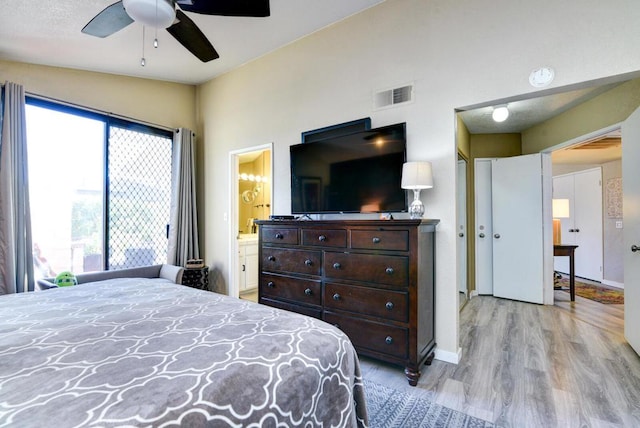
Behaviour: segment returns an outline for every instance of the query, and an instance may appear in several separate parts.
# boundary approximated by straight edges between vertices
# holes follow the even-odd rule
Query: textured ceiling
[[[271,0],[271,16],[267,18],[249,18],[210,16],[188,13],[189,17],[196,23],[220,54],[220,58],[208,63],[202,63],[184,48],[163,29],[158,32],[160,47],[153,49],[154,29],[147,29],[145,48],[146,67],[139,66],[142,53],[142,25],[135,23],[104,39],[98,38],[81,33],[81,29],[97,14],[116,0],[81,1],[77,0],[2,0],[0,16],[0,59],[14,61],[102,72],[192,84],[202,83],[318,30],[384,1],[376,0]]]
[[[545,96],[509,102],[508,107],[510,114],[506,121],[499,123],[492,119],[493,106],[472,109],[458,113],[471,134],[520,133],[536,125],[544,122],[615,87],[619,82],[605,85],[597,86]],[[585,146],[581,150],[563,149],[552,152],[552,163],[557,164],[573,164],[590,165],[609,162],[615,160],[621,159],[621,145],[604,147],[596,147],[593,143],[588,151]],[[613,135],[608,134],[600,138],[610,137]],[[614,137],[620,137],[618,132]]]

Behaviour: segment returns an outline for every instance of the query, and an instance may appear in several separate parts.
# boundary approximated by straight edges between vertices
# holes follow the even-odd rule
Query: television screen
[[[405,123],[402,123],[329,138],[309,143],[299,144],[290,146],[291,188],[292,214],[391,212],[407,211],[406,192],[401,187],[402,166],[406,159],[406,140]]]

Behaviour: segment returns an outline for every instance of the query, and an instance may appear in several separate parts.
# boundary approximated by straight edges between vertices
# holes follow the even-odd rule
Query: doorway
[[[624,288],[624,272],[622,200],[622,140],[620,127],[616,125],[562,144],[559,148],[551,148],[554,182],[554,198],[558,190],[563,192],[565,182],[576,176],[599,175],[602,197],[598,207],[601,212],[601,230],[596,231],[601,249],[597,262],[588,258],[584,259],[587,266],[601,266],[601,272],[590,272],[584,269],[576,269],[576,276],[617,288]],[[580,235],[584,232],[582,225],[586,220],[584,215],[577,219],[570,211],[570,219],[561,219],[568,224],[563,224],[561,230],[562,243],[581,244],[575,240],[581,237],[584,249],[595,246]],[[557,260],[555,270],[566,274],[567,268]],[[576,195],[592,194],[582,187],[576,190]],[[585,205],[572,204],[574,209],[580,210]],[[581,224],[568,223],[574,219]],[[576,256],[576,267],[580,267]]]
[[[230,153],[230,172],[231,188],[229,225],[230,251],[230,275],[229,295],[252,301],[257,301],[258,291],[258,227],[255,221],[269,219],[272,212],[273,167],[272,156],[273,149],[272,144],[268,144]]]

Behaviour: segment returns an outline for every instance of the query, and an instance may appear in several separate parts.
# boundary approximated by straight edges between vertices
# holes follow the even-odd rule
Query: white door
[[[590,279],[596,281],[602,281],[603,275],[603,243],[602,190],[602,172],[600,167],[555,177],[553,179],[553,198],[569,199],[570,203],[569,212],[569,218],[561,219],[561,243],[568,245],[578,245],[575,254],[575,272],[576,276]],[[569,273],[569,262],[568,257],[557,257],[554,261],[555,270],[565,273]]]
[[[599,168],[575,174],[575,197],[575,216],[574,233],[577,237],[576,241],[579,246],[575,251],[575,271],[577,276],[601,282],[603,278],[603,255],[602,174],[601,169]]]
[[[492,160],[493,259],[493,296],[534,303],[544,304],[545,288],[552,277],[551,272],[547,272],[545,258],[549,258],[548,266],[552,267],[551,259],[552,245],[546,246],[545,234],[551,223],[551,212],[548,208],[548,221],[545,223],[545,211],[551,200],[549,177],[549,194],[543,193],[543,157],[549,155],[534,154],[523,156],[496,159]]]
[[[492,206],[491,183],[491,163],[492,159],[482,159],[476,158],[474,162],[475,216],[475,231],[474,235],[475,245],[475,286],[478,294],[485,295],[493,295],[493,277]]]
[[[640,306],[640,252],[635,248],[640,246],[640,171],[636,163],[640,157],[640,109],[638,109],[623,123],[622,130],[623,214],[625,231],[624,236],[624,274],[625,294],[624,313],[625,337],[634,350],[640,354]]]
[[[457,242],[458,266],[457,264],[458,290],[466,295],[467,291],[467,203],[467,193],[466,189],[467,177],[466,171],[467,167],[467,162],[464,159],[458,160],[457,171],[457,217],[458,221],[457,236],[458,234]]]

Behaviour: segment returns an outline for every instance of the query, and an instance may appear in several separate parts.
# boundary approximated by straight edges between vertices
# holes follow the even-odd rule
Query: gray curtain
[[[22,85],[6,82],[2,93],[2,117],[0,137],[0,295],[34,290],[34,282],[32,243],[28,183],[28,163],[26,143],[25,104],[25,92]]]
[[[194,148],[195,136],[190,129],[180,128],[174,132],[172,159],[172,194],[168,254],[168,263],[184,267],[188,259],[199,258],[198,231],[197,227],[196,180],[194,160]]]

